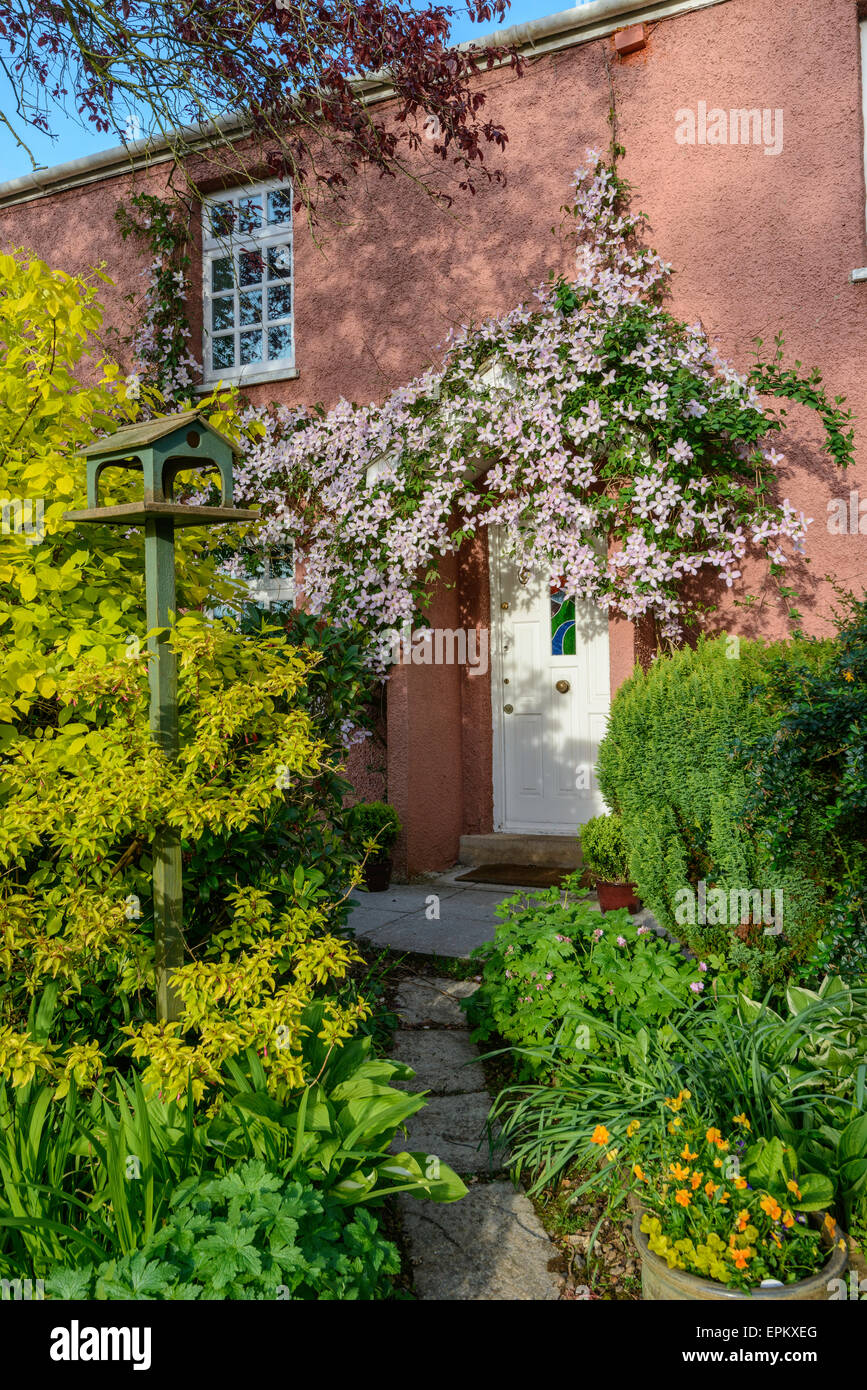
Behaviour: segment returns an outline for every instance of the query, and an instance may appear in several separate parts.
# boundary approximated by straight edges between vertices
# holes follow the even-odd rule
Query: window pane
[[[268,318],[274,320],[288,316],[291,312],[291,285],[280,285],[268,288]]]
[[[214,338],[212,345],[212,361],[214,369],[233,367],[235,362],[234,345],[234,335]]]
[[[225,297],[212,301],[212,328],[216,331],[234,327],[234,297]]]
[[[291,224],[291,193],[287,190],[276,190],[268,193],[268,222],[274,224]]]
[[[260,290],[240,295],[239,299],[240,309],[240,321],[241,325],[260,324],[262,315],[262,294]]]
[[[248,198],[242,198],[239,203],[239,227],[242,232],[248,232],[256,230],[262,226],[262,207],[261,198],[257,196]]]
[[[247,364],[263,361],[263,335],[261,331],[253,331],[240,334],[240,364]]]
[[[268,274],[268,279],[282,279],[289,278],[291,274],[291,247],[287,244],[269,247],[267,252]]]
[[[271,360],[282,359],[291,356],[292,342],[292,331],[289,323],[268,329],[268,355]]]
[[[551,588],[551,647],[552,655],[576,655],[575,637],[575,600],[567,597],[564,590]]]
[[[229,235],[235,224],[235,210],[231,201],[214,205],[210,209],[210,222],[211,234],[216,237]]]
[[[244,250],[240,252],[239,267],[239,279],[242,286],[260,283],[264,277],[263,273],[264,269],[260,251]]]
[[[231,257],[223,257],[212,260],[212,291],[217,292],[233,288],[233,269]]]

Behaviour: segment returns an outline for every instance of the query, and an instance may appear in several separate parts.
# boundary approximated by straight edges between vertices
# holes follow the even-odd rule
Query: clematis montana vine
[[[759,392],[794,398],[814,407],[824,421],[827,449],[843,467],[851,460],[852,436],[841,431],[850,414],[828,405],[817,374],[804,378],[781,367],[782,353],[743,376],[719,357],[700,324],[684,325],[662,306],[671,268],[639,241],[644,218],[628,213],[628,190],[612,163],[589,151],[588,166],[577,171],[573,212],[578,239],[575,279],[552,278],[536,291],[536,302],[451,336],[442,362],[377,405],[357,406],[342,400],[326,414],[281,408],[258,417],[260,433],[238,474],[241,501],[262,506],[264,544],[294,544],[305,565],[306,601],[336,622],[359,623],[369,636],[371,668],[385,671],[395,630],[419,619],[437,562],[482,527],[498,524],[519,564],[555,575],[568,594],[635,621],[650,614],[662,639],[674,642],[707,605],[708,585],[733,587],[749,550],[764,551],[775,576],[802,547],[809,519],[786,499],[774,501],[782,455],[768,443],[782,423],[762,402]]]

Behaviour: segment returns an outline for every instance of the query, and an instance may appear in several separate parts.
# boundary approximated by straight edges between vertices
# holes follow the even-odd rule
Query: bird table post
[[[233,508],[233,442],[211,426],[197,411],[193,410],[124,428],[82,450],[87,462],[87,509],[65,513],[66,521],[130,527],[144,525],[145,541],[146,620],[149,633],[150,736],[169,759],[177,759],[179,749],[177,671],[176,655],[168,633],[176,609],[174,533],[178,526],[206,526],[256,520],[257,512]],[[153,842],[153,886],[156,977],[158,1017],[171,1022],[180,1016],[179,1001],[170,984],[173,971],[183,964],[181,839],[176,827],[156,826]],[[208,507],[175,502],[174,483],[179,471],[217,469],[221,482],[221,507]],[[101,474],[109,467],[142,471],[144,485],[142,501],[106,507],[98,505]]]

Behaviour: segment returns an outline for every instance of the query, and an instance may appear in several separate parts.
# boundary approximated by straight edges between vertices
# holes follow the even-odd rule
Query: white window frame
[[[293,227],[290,201],[290,219],[288,223],[270,224],[265,220],[260,228],[250,231],[233,230],[219,236],[212,233],[211,214],[214,208],[224,204],[232,204],[237,209],[240,200],[261,196],[264,217],[267,218],[267,194],[278,190],[289,194],[291,200],[291,186],[285,181],[276,179],[224,190],[205,199],[202,211],[203,357],[203,386],[211,389],[220,382],[243,385],[298,376],[295,366],[295,296]],[[245,287],[240,285],[239,260],[243,252],[257,251],[266,260],[269,247],[289,241],[289,270],[286,279],[275,283],[289,284],[291,291],[291,313],[277,321],[280,326],[291,325],[291,343],[289,352],[281,358],[240,364],[240,295]],[[215,293],[212,288],[212,265],[224,257],[232,255],[234,282],[231,291]],[[234,327],[224,333],[214,332],[212,326],[214,300],[227,300],[232,297],[234,305]],[[214,338],[233,337],[235,349],[233,366],[214,368],[212,356]],[[264,347],[267,351],[267,282],[262,283],[262,329]]]

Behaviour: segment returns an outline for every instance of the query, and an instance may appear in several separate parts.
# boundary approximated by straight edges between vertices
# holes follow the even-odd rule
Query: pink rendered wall
[[[427,665],[406,664],[393,667],[387,685],[388,723],[388,792],[404,826],[394,854],[395,873],[401,878],[449,866],[457,860],[463,813],[462,777],[461,667],[442,663]],[[428,613],[431,627],[453,630],[458,627],[457,557],[447,555],[440,564],[440,577]]]
[[[622,165],[652,223],[652,242],[676,268],[672,308],[691,321],[700,317],[720,350],[743,368],[751,361],[752,339],[784,330],[791,357],[820,365],[832,390],[846,394],[859,417],[867,415],[865,284],[849,284],[849,272],[866,261],[857,14],[851,0],[729,0],[652,26],[647,49],[621,60],[609,38],[533,60],[520,80],[507,69],[481,78],[491,113],[503,121],[511,139],[502,161],[507,187],[481,185],[475,199],[460,195],[438,167],[431,177],[457,194],[451,208],[436,207],[406,179],[358,181],[353,210],[342,228],[326,228],[318,246],[300,224],[296,246],[298,380],[252,388],[252,396],[298,401],[375,400],[429,363],[450,326],[508,308],[528,295],[549,268],[568,270],[572,253],[550,232],[586,146],[604,147],[608,136],[608,54],[616,93],[619,135],[628,152]],[[82,270],[101,260],[118,287],[104,291],[108,322],[122,327],[131,321],[124,295],[141,289],[141,260],[134,242],[121,243],[112,214],[129,179],[116,178],[0,211],[0,241],[27,245],[64,270]],[[867,569],[863,536],[830,537],[825,526],[828,499],[859,485],[867,497],[862,444],[857,477],[841,480],[818,458],[816,425],[794,413],[782,489],[815,520],[807,549],[812,562],[795,577],[806,593],[807,628],[821,631],[831,607],[826,571],[849,585],[863,581]],[[675,141],[675,110],[705,100],[709,106],[783,109],[785,147],[776,158],[751,147],[680,146]],[[755,620],[726,604],[722,618],[743,630],[782,631],[780,615],[768,600]],[[167,177],[168,165],[137,176],[137,186],[158,188]]]
[[[820,366],[832,393],[845,394],[861,422],[867,417],[867,283],[850,284],[849,272],[867,263],[858,26],[855,0],[731,0],[652,25],[647,49],[621,60],[609,38],[532,60],[520,81],[508,69],[481,77],[491,115],[501,119],[511,137],[502,162],[508,186],[480,185],[475,199],[461,195],[439,167],[431,177],[456,193],[452,208],[436,207],[406,179],[359,181],[346,225],[326,227],[317,245],[303,224],[296,231],[298,380],[251,389],[254,397],[299,402],[378,399],[432,361],[450,326],[506,309],[526,298],[549,268],[569,272],[572,251],[552,230],[587,146],[603,149],[608,139],[608,59],[615,88],[619,138],[628,150],[622,166],[652,224],[651,242],[676,269],[671,309],[689,321],[701,319],[716,346],[740,368],[749,367],[755,338],[784,330],[789,357]],[[450,854],[458,833],[490,826],[490,691],[484,681],[422,667],[398,674],[389,686],[389,792],[410,819],[404,867],[412,871]],[[820,454],[817,423],[792,407],[780,491],[815,519],[807,544],[808,562],[792,569],[808,632],[827,631],[833,596],[827,576],[858,590],[867,583],[867,536],[828,534],[827,503],[857,487],[867,500],[867,442],[860,432],[855,473],[842,479]],[[108,320],[123,327],[132,312],[122,296],[140,286],[137,248],[118,237],[112,214],[128,180],[115,179],[0,211],[0,242],[26,245],[65,270],[81,270],[102,259],[119,287],[104,293]],[[702,101],[708,106],[782,109],[784,149],[774,157],[753,146],[677,145],[674,113]],[[735,589],[710,625],[748,634],[783,635],[785,615],[768,592],[752,610],[734,607]],[[460,624],[484,620],[488,584],[482,541],[459,560]],[[629,623],[612,624],[612,690],[632,668],[636,643]],[[762,571],[748,564],[741,593],[761,593]],[[452,591],[440,589],[434,603],[458,626]],[[166,168],[138,177],[138,186],[159,187]]]

